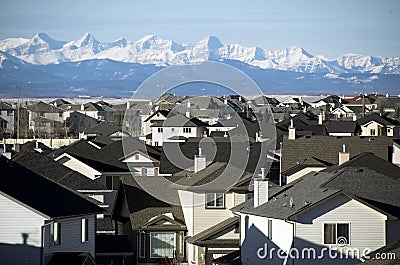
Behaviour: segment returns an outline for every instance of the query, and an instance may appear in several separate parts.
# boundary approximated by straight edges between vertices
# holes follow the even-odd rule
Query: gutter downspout
[[[288,255],[283,264],[286,265],[287,263],[287,259],[289,258],[291,249],[295,247],[294,245],[295,233],[295,223],[291,222],[287,219],[283,220],[287,223],[292,225],[292,245],[290,249],[289,248],[289,252]],[[294,265],[294,259],[292,259],[292,265]]]

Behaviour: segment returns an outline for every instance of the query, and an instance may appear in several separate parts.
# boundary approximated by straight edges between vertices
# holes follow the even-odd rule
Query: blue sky
[[[332,1],[310,0],[276,0],[271,1],[205,0],[197,1],[157,0],[147,1],[125,0],[120,1],[88,0],[81,1],[75,0],[66,1],[44,0],[0,0],[0,39],[11,37],[22,37],[31,38],[38,32],[45,32],[55,39],[69,41],[78,38],[86,32],[93,34],[100,41],[111,41],[125,36],[129,41],[135,41],[147,34],[154,34],[183,43],[193,43],[209,35],[218,36],[224,44],[236,43],[246,46],[257,46],[271,50],[282,49],[295,45],[300,46],[312,54],[325,56],[332,59],[347,53],[357,53],[367,55],[400,57],[400,0],[336,0]]]

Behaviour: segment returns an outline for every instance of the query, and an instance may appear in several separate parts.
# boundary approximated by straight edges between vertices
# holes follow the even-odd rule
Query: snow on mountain
[[[27,65],[29,64],[17,58],[8,53],[0,51],[0,69],[18,69],[22,68]]]
[[[56,50],[62,48],[65,42],[52,39],[47,34],[43,33],[37,33],[34,37],[30,39],[18,38],[10,38],[0,41],[0,50],[8,53],[14,56],[17,56],[31,54],[38,54],[48,52],[52,50]]]
[[[350,54],[344,55],[335,60],[330,60],[321,55],[315,56],[300,47],[295,46],[282,50],[272,51],[256,47],[244,47],[238,44],[224,45],[216,36],[209,36],[193,44],[180,44],[171,40],[167,40],[155,35],[147,35],[135,42],[130,42],[124,38],[109,43],[96,40],[91,34],[86,33],[78,39],[68,42],[54,40],[44,33],[39,33],[31,39],[13,38],[0,41],[0,50],[32,64],[57,64],[65,62],[78,62],[83,60],[100,59],[107,59],[122,62],[145,64],[151,64],[159,66],[177,65],[199,63],[210,60],[216,61],[225,60],[239,61],[263,69],[270,69],[305,73],[342,74],[347,73],[400,74],[400,58],[385,58]]]

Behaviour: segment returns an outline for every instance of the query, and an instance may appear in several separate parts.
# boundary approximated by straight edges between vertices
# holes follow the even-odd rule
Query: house
[[[354,105],[343,105],[331,111],[331,114],[335,116],[337,120],[338,119],[349,119],[355,121],[357,118],[362,116],[362,106]],[[366,108],[364,113],[368,113],[369,112]]]
[[[358,119],[357,122],[361,128],[361,136],[381,136],[400,137],[400,129],[399,131],[400,124],[398,121],[382,116],[376,113],[372,113]]]
[[[347,103],[347,102],[338,96],[334,95],[330,95],[326,97],[310,103],[311,107],[315,108],[319,108],[323,107],[329,111],[331,111],[339,107],[343,104]]]
[[[246,197],[249,193],[248,189],[252,174],[246,172],[239,176],[240,170],[235,167],[230,167],[225,163],[217,162],[205,167],[194,173],[182,172],[183,177],[174,182],[179,188],[178,192],[187,228],[187,236],[185,240],[187,243],[187,257],[189,263],[198,264],[212,264],[212,260],[226,254],[228,254],[239,249],[239,218],[235,217],[229,209],[245,201]],[[224,179],[223,174],[229,175],[229,179]],[[234,185],[228,182],[236,179]]]
[[[174,115],[169,117],[164,121],[153,121],[151,126],[152,130],[151,137],[152,135],[152,146],[163,146],[164,143],[175,139],[169,139],[173,137],[178,137],[182,136],[186,138],[201,137],[206,131],[206,126],[208,125],[196,118],[189,118],[183,115],[179,114]]]
[[[76,104],[63,104],[59,107],[63,109],[63,120],[65,120],[69,117],[71,113],[76,111],[100,121],[109,120],[113,120],[112,117],[107,117],[108,119],[105,117],[110,114],[101,106],[98,104],[90,102],[86,102],[88,103]]]
[[[116,222],[116,234],[128,236],[130,241],[132,250],[134,250],[136,264],[159,264],[167,259],[171,260],[174,259],[185,263],[187,255],[184,240],[187,230],[181,206],[168,203],[155,197],[144,190],[132,176],[126,176],[121,179],[112,214],[113,218]],[[155,179],[163,177],[154,177],[150,181],[158,181]],[[171,193],[170,196],[178,196]]]
[[[15,112],[14,108],[9,103],[2,101],[0,101],[0,136],[3,138],[10,137],[14,135]]]
[[[160,150],[152,146],[146,144],[142,142],[135,138],[130,137],[126,137],[121,141],[116,141],[111,143],[107,145],[102,148],[101,152],[108,155],[113,158],[120,161],[125,164],[127,164],[128,168],[133,172],[137,172],[136,175],[147,176],[162,176],[159,171],[160,165],[160,160],[161,154]]]
[[[399,240],[400,195],[397,191],[400,187],[400,169],[385,160],[375,156],[371,153],[363,153],[340,165],[335,165],[317,173],[311,172],[291,183],[277,188],[270,188],[264,184],[266,179],[254,179],[254,199],[250,199],[231,210],[240,216],[241,228],[241,258],[242,264],[281,264],[285,262],[291,264],[356,264],[367,253]]]
[[[352,136],[347,137],[319,136],[319,135],[307,137],[307,136],[294,139],[290,139],[284,136],[282,146],[281,169],[282,183],[289,183],[303,175],[312,171],[319,171],[331,165],[339,163],[337,153],[344,150],[349,153],[351,158],[363,152],[372,152],[377,156],[388,161],[392,161],[392,139],[389,137],[370,137]]]
[[[151,139],[152,129],[151,125],[155,122],[161,122],[166,120],[170,112],[169,110],[158,110],[147,117],[144,121],[142,127],[142,135],[145,135],[146,137],[146,143],[150,145],[151,145]]]
[[[65,129],[63,115],[63,109],[54,106],[49,104],[42,101],[40,101],[32,105],[27,106],[27,108],[29,119],[29,129],[33,131],[34,135],[41,137],[49,137],[52,135],[59,135],[66,134]]]
[[[92,139],[96,137],[101,136],[107,137],[115,141],[116,140],[120,140],[124,137],[130,136],[129,135],[129,133],[122,129],[122,127],[112,123],[105,121],[104,121],[93,126],[80,132],[79,135],[80,139]]]
[[[351,121],[334,120],[330,120],[323,122],[324,127],[325,125],[329,136],[353,136],[360,135],[360,127],[356,121]]]
[[[76,191],[84,195],[97,201],[98,205],[105,210],[102,214],[97,215],[97,224],[96,233],[103,234],[113,234],[115,231],[110,217],[111,213],[110,206],[114,199],[113,193],[113,189],[108,189],[102,181],[90,179],[87,177],[62,165],[45,154],[45,152],[40,152],[41,149],[36,148],[29,150],[24,144],[23,148],[21,145],[21,152],[13,157],[12,161],[30,170],[59,184]]]
[[[73,252],[86,252],[95,257],[95,247],[96,215],[104,212],[101,208],[78,193],[62,186],[18,164],[8,160],[4,157],[0,157],[0,166],[2,173],[2,180],[0,184],[0,212],[1,216],[0,227],[0,255],[2,263],[9,264],[48,264],[54,253]]]

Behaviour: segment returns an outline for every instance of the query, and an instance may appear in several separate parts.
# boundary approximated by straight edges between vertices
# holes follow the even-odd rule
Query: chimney
[[[242,98],[243,97],[239,96],[239,102],[242,102]]]
[[[190,101],[187,101],[187,108],[190,109],[191,105]]]
[[[127,111],[130,107],[130,101],[128,100],[126,104],[127,106]]]
[[[190,119],[190,112],[189,111],[190,110],[186,111],[185,115],[186,117],[186,118]]]
[[[207,131],[204,131],[203,133],[203,137],[207,137],[208,135],[207,136]]]
[[[318,124],[320,125],[324,124],[323,123],[326,119],[325,113],[323,110],[318,116]]]
[[[202,150],[203,149],[199,148],[199,154],[194,156],[194,173],[196,173],[206,168],[206,156],[202,155]]]
[[[266,168],[261,168],[261,177],[255,178],[254,181],[254,202],[253,206],[256,207],[265,203],[268,202],[268,178],[266,178],[265,169]]]
[[[339,165],[340,165],[346,162],[350,159],[350,153],[348,152],[346,152],[346,148],[345,144],[343,144],[342,151],[343,152],[339,152]]]
[[[81,111],[84,111],[84,107],[85,108],[83,103],[82,105],[81,103]]]
[[[289,133],[288,138],[289,140],[293,140],[296,139],[296,130],[293,123],[293,121],[291,118],[290,122]]]
[[[256,132],[255,137],[256,142],[259,142],[259,132]]]
[[[228,103],[227,98],[224,97],[224,104],[227,105]]]

